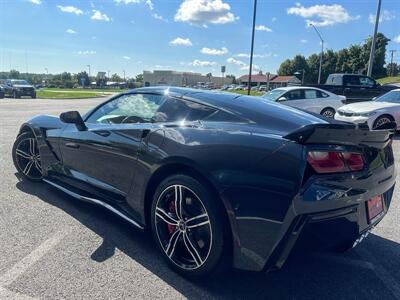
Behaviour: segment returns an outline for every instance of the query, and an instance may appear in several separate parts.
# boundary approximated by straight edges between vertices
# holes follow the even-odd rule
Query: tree
[[[114,73],[111,77],[111,81],[116,82],[121,82],[122,80],[122,79],[119,75],[115,73],[115,75]]]
[[[226,78],[232,79],[232,84],[236,84],[236,79],[235,75],[231,74],[227,75],[226,74]]]
[[[280,66],[278,71],[278,75],[283,76],[288,75],[292,75],[294,73],[292,65],[292,61],[290,59],[286,59]]]
[[[138,74],[137,76],[136,74],[135,81],[138,82],[143,83],[143,74]]]
[[[14,70],[10,70],[9,74],[9,78],[12,79],[19,79],[20,77],[20,72],[16,70],[12,69]]]
[[[77,73],[76,77],[78,85],[81,85],[85,87],[90,85],[90,80],[87,72],[85,71]]]

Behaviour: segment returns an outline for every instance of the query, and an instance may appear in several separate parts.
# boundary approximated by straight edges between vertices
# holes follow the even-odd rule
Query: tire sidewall
[[[36,139],[33,133],[31,132],[26,132],[21,134],[20,134],[15,141],[13,145],[12,152],[12,157],[14,165],[20,175],[25,179],[38,182],[42,181],[42,178],[33,178],[28,176],[24,174],[19,165],[18,162],[16,153],[17,147],[21,141],[30,138],[34,138]]]
[[[326,108],[321,111],[321,115],[327,118],[334,118],[335,112],[335,110],[331,108]],[[328,117],[323,114],[327,111],[331,111],[332,113],[332,117]]]
[[[218,204],[216,197],[213,192],[205,185],[196,179],[186,175],[180,174],[171,176],[162,181],[157,188],[152,199],[151,216],[151,227],[154,240],[161,252],[163,257],[171,267],[179,273],[189,277],[200,277],[208,274],[220,272],[226,268],[225,258],[229,255],[224,255],[227,251],[227,233],[225,223],[221,215],[221,209]],[[162,192],[168,187],[176,184],[182,185],[191,189],[201,200],[208,214],[211,225],[212,235],[212,244],[210,252],[204,264],[197,269],[187,270],[180,267],[170,260],[170,258],[166,255],[158,238],[155,223],[155,210],[158,199]]]

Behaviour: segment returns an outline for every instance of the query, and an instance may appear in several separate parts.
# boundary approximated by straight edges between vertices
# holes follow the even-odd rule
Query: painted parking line
[[[38,261],[48,252],[58,244],[68,233],[66,230],[61,230],[52,235],[49,239],[44,242],[21,260],[17,263],[10,269],[0,276],[0,287],[4,288],[14,282],[17,278],[23,274],[32,266]]]

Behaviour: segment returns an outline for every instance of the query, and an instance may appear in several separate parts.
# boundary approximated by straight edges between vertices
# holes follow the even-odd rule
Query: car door
[[[163,96],[159,95],[143,94],[132,93],[123,95],[108,102],[91,113],[85,121],[88,130],[80,131],[72,123],[60,135],[60,149],[63,165],[68,183],[86,190],[96,190],[115,200],[123,200],[128,193],[136,171],[137,156],[142,146],[142,140],[150,131],[152,127],[151,119],[163,100]]]
[[[306,103],[305,104],[304,94],[304,90],[302,89],[295,89],[287,92],[281,96],[277,100],[279,103],[294,107],[299,108],[305,109]]]

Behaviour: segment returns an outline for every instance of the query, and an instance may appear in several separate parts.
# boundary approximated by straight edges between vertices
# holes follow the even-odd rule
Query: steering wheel
[[[146,121],[140,117],[136,116],[128,116],[124,118],[121,122],[121,124],[126,123],[143,123]]]

